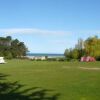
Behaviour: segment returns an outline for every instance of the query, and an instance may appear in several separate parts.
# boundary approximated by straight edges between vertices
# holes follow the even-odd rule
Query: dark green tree
[[[25,56],[27,51],[28,51],[24,43],[25,42],[21,42],[17,39],[15,39],[13,40],[11,36],[7,36],[6,38],[4,37],[0,37],[0,56],[4,56],[6,58],[10,58],[8,59],[15,58]]]

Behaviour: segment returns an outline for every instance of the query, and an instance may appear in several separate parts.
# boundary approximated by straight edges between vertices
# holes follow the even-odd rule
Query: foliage
[[[77,49],[73,49],[72,54],[72,58],[74,59],[78,59],[79,57],[79,50]]]
[[[73,58],[72,57],[72,49],[66,49],[64,55],[69,59]]]
[[[13,57],[12,53],[10,51],[6,51],[4,54],[5,58],[8,59],[12,59]]]
[[[98,58],[100,57],[100,40],[96,35],[95,37],[91,37],[86,40],[84,44],[86,45],[84,45],[85,47],[86,55],[88,55]]]
[[[100,60],[100,39],[96,36],[92,37],[90,37],[84,41],[81,39],[78,40],[78,44],[75,45],[75,48],[71,49],[66,49],[64,55],[65,53],[65,56],[69,59],[79,59],[83,56],[90,56],[94,57],[98,60]]]
[[[15,58],[19,57],[24,56],[26,55],[27,49],[24,43],[25,42],[21,42],[17,39],[15,39],[13,40],[11,36],[6,36],[8,37],[3,38],[5,37],[0,37],[0,56],[3,56],[8,59]]]
[[[57,58],[47,58],[47,61],[57,61]]]

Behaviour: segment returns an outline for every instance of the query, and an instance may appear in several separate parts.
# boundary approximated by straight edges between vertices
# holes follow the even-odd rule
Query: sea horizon
[[[28,53],[25,55],[30,56],[48,56],[51,57],[49,56],[58,57],[64,57],[64,54],[62,53]]]

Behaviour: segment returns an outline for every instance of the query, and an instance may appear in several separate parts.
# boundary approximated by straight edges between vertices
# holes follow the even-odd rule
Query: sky
[[[100,0],[0,0],[0,37],[5,36],[11,36],[15,39],[19,39],[19,40],[24,42],[28,48],[30,52],[35,53],[64,53],[65,49],[68,48],[73,48],[79,38],[83,38],[84,40],[89,37],[92,36],[96,35],[100,38]]]

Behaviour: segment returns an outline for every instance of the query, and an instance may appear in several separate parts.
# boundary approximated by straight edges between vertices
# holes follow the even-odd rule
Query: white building
[[[48,58],[45,56],[31,56],[33,57],[28,57],[28,59],[33,60],[46,60]]]

